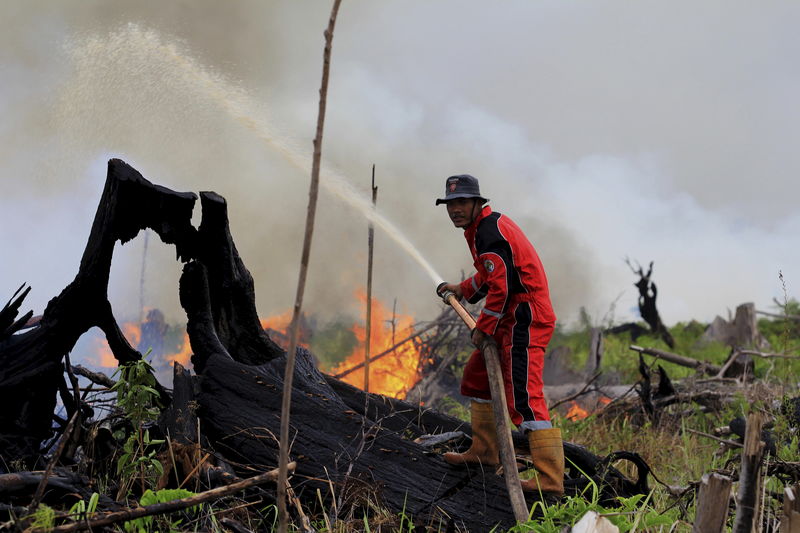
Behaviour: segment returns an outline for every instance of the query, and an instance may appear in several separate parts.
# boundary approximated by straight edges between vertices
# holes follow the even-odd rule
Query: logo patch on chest
[[[495,267],[494,263],[490,260],[485,260],[484,263],[484,267],[485,267],[487,271],[491,273],[495,268]]]

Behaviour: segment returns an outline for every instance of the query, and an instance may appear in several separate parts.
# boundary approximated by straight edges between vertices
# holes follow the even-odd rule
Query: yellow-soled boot
[[[499,464],[499,448],[493,412],[491,403],[486,403],[471,401],[471,408],[472,438],[472,443],[469,449],[463,453],[448,452],[443,455],[444,460],[452,465],[475,464],[481,464],[489,466],[495,466]]]
[[[560,428],[550,428],[527,432],[531,456],[537,474],[531,479],[522,481],[522,487],[524,491],[540,492],[544,495],[561,496],[564,492],[564,482],[565,460]]]

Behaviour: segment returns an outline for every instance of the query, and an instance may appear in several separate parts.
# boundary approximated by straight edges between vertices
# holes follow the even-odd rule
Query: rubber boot
[[[495,466],[499,464],[499,448],[493,412],[491,403],[486,403],[471,401],[471,408],[472,438],[472,443],[469,449],[463,453],[448,452],[443,455],[444,460],[452,465],[475,464],[481,464],[489,466]]]
[[[565,460],[560,428],[549,428],[531,431],[527,433],[532,460],[537,473],[532,479],[521,481],[523,491],[541,492],[543,496],[554,496],[559,497],[564,494],[564,482]]]

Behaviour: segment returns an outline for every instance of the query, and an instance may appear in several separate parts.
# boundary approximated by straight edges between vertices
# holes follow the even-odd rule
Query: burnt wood
[[[113,353],[121,364],[141,358],[141,354],[130,346],[120,330],[107,297],[107,288],[114,246],[118,241],[124,243],[134,238],[142,229],[151,228],[166,243],[175,244],[179,260],[193,257],[196,230],[191,224],[191,214],[196,198],[193,193],[179,193],[151,183],[123,161],[113,158],[109,162],[106,182],[76,277],[61,293],[49,302],[38,324],[29,330],[13,335],[7,333],[26,323],[31,313],[3,329],[6,333],[0,335],[0,396],[5,401],[0,416],[0,448],[6,465],[17,460],[32,466],[41,455],[40,443],[52,436],[51,419],[56,403],[56,396],[62,377],[62,360],[73,348],[80,336],[93,327],[98,327],[104,332]],[[7,324],[9,316],[15,316],[27,289],[0,313],[0,325]]]

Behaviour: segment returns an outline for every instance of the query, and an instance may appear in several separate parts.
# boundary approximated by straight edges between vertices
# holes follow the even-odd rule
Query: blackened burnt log
[[[108,166],[108,176],[76,277],[61,293],[49,302],[38,324],[30,330],[0,339],[0,395],[3,399],[3,408],[0,412],[0,449],[7,465],[16,460],[34,464],[40,455],[39,444],[52,435],[51,426],[58,388],[63,379],[63,360],[81,336],[92,327],[98,327],[104,332],[114,356],[122,363],[138,359],[142,356],[125,339],[114,317],[107,295],[107,288],[114,245],[117,241],[124,243],[135,237],[141,229],[149,228],[156,232],[164,242],[175,244],[179,258],[189,258],[192,254],[195,230],[189,221],[196,197],[193,193],[178,193],[149,182],[135,170],[120,160],[112,159]],[[17,322],[28,321],[30,313]]]
[[[623,451],[614,452],[604,457],[598,456],[582,446],[564,440],[564,450],[567,466],[565,481],[565,491],[567,495],[580,496],[592,482],[600,491],[600,499],[610,507],[618,504],[617,498],[649,493],[648,476],[652,472],[645,461],[635,452]],[[432,434],[465,432],[471,436],[471,427],[468,423],[435,410],[396,399],[365,392],[346,383],[326,375],[326,380],[351,409],[360,410],[368,402],[369,418],[379,421],[385,427],[404,434],[413,439]],[[528,439],[522,432],[514,431],[512,437],[517,455],[522,459],[529,454]],[[637,478],[630,479],[612,464],[624,459],[636,466]],[[470,445],[468,437],[455,444],[458,450],[463,452]],[[469,471],[461,471],[463,476],[468,477],[475,474]],[[496,496],[506,499],[505,493]]]

